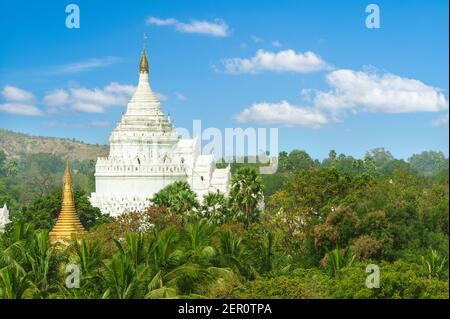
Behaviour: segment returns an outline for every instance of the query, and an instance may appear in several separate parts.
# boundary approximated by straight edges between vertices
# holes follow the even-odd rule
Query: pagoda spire
[[[143,49],[140,61],[139,68],[139,72],[142,73],[149,73],[149,67],[147,58],[146,53],[147,40],[147,36],[144,32],[144,42]]]
[[[70,170],[70,165],[68,159],[66,162],[66,168],[63,176],[62,183],[63,184],[62,191],[62,201],[61,210],[55,225],[52,230],[49,234],[51,241],[64,240],[70,239],[73,234],[80,234],[85,231],[82,225],[76,212],[73,198],[72,183],[72,176]]]

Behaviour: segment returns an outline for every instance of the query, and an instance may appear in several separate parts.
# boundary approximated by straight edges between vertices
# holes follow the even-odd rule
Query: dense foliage
[[[8,159],[0,153],[0,202],[8,202],[13,220],[0,237],[0,298],[270,298],[448,298],[449,215],[448,204],[448,161],[442,153],[428,152],[412,156],[408,161],[397,160],[385,149],[374,149],[360,160],[332,151],[322,163],[300,150],[280,153],[277,173],[270,175],[258,175],[255,165],[234,164],[230,197],[220,193],[209,193],[199,202],[187,183],[177,182],[158,192],[151,200],[152,206],[143,212],[132,212],[115,219],[104,215],[90,205],[87,196],[93,186],[93,166],[91,162],[75,162],[75,201],[82,223],[89,230],[84,236],[65,245],[49,243],[48,234],[58,214],[61,194],[58,185],[64,167],[62,159],[44,153],[20,160]],[[78,265],[80,272],[80,287],[71,289],[66,287],[67,265]],[[367,265],[377,265],[380,271],[380,288],[367,288]],[[43,172],[48,175],[48,182],[35,189],[35,176]]]

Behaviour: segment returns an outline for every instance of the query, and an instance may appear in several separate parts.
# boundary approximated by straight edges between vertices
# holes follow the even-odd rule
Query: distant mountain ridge
[[[72,159],[84,160],[95,159],[100,156],[107,156],[109,149],[109,145],[97,145],[87,144],[80,141],[62,138],[51,137],[35,136],[3,129],[0,129],[0,149],[5,152],[7,157],[17,158],[21,157],[21,154],[27,154],[48,153]]]

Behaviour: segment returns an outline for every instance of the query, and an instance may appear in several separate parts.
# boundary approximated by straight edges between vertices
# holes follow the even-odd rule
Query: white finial
[[[146,33],[144,31],[144,37],[143,35],[144,43],[143,48],[145,52],[147,45],[147,40],[148,38]]]

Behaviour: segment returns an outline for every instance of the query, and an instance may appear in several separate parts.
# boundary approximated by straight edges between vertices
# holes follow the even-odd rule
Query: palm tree
[[[209,219],[213,223],[217,225],[223,224],[229,221],[230,217],[229,212],[228,202],[223,193],[217,192],[211,192],[204,196],[203,202],[201,208],[202,217]]]
[[[9,238],[14,242],[22,241],[27,239],[31,237],[33,233],[33,226],[31,223],[21,222],[15,222],[13,226],[11,235]]]
[[[128,233],[126,236],[126,248],[117,240],[114,241],[120,253],[128,257],[129,260],[131,260],[134,271],[142,264],[146,261],[145,241],[143,233]]]
[[[154,237],[149,246],[147,262],[151,279],[147,286],[147,291],[146,298],[174,298],[179,296],[178,291],[184,291],[188,290],[183,285],[184,283],[194,289],[195,283],[204,282],[211,276],[211,270],[207,270],[200,266],[189,261],[189,259],[199,258],[202,256],[202,252],[206,254],[209,249],[205,249],[205,237],[210,235],[209,228],[199,226],[189,227],[189,240],[184,249],[179,237],[173,228],[166,229],[161,232],[155,232]],[[204,223],[199,222],[198,225],[204,225]]]
[[[426,256],[421,256],[421,261],[423,266],[426,270],[428,274],[429,278],[436,277],[436,278],[440,278],[446,270],[446,265],[447,259],[448,258],[439,256],[439,255],[436,250],[432,249],[430,249],[429,254]]]
[[[350,252],[349,247],[344,250],[339,249],[339,247],[337,247],[327,254],[328,262],[328,268],[330,273],[335,277],[339,277],[343,269],[347,267],[351,267],[354,263],[356,259],[356,255]]]
[[[212,224],[205,220],[201,220],[188,224],[185,228],[184,237],[178,237],[173,228],[167,229],[160,233],[156,234],[154,239],[150,245],[149,254],[149,266],[151,270],[152,278],[148,286],[148,292],[145,298],[173,298],[183,295],[185,296],[194,294],[198,296],[198,292],[203,292],[212,284],[220,278],[225,278],[229,279],[233,274],[229,269],[216,267],[213,262],[216,250],[211,243],[215,228]]]
[[[49,263],[46,262],[51,254],[48,244],[48,234],[44,231],[39,231],[32,237],[32,227],[31,223],[15,222],[8,231],[3,234],[0,243],[0,298],[23,298],[30,297],[39,293],[39,289],[47,289],[47,276]],[[32,271],[27,273],[28,269]]]
[[[12,225],[12,227],[10,230],[2,234],[1,233],[0,248],[0,268],[8,266],[13,266],[17,268],[21,268],[26,258],[24,249],[26,240],[31,237],[32,231],[32,225],[28,223],[17,222]]]
[[[102,279],[106,288],[101,298],[125,299],[142,298],[144,294],[145,287],[144,286],[144,279],[146,276],[147,269],[144,265],[140,265],[136,270],[134,264],[128,255],[119,252],[114,254],[110,260],[105,261],[104,265],[104,269],[101,274]]]
[[[263,202],[263,186],[261,178],[257,173],[255,169],[247,167],[244,167],[237,172],[232,178],[231,190],[230,191],[230,196],[232,207],[237,215],[237,219],[243,221],[246,229],[247,229],[251,222],[256,221],[259,217],[259,210],[258,206]]]
[[[254,260],[250,250],[244,245],[242,238],[234,233],[230,229],[220,232],[219,237],[218,253],[215,259],[218,266],[221,267],[227,267],[231,268],[234,272],[239,273],[247,278],[254,278],[255,273],[256,274],[251,265],[251,261]]]
[[[189,185],[184,181],[178,181],[174,183],[169,185],[155,194],[151,200],[152,203],[157,206],[164,206],[168,208],[173,212],[180,215],[185,215],[190,212],[198,210],[199,204],[196,198],[196,194],[192,191]]]
[[[274,258],[274,238],[273,233],[269,232],[265,236],[264,240],[260,244],[260,250],[259,248],[261,259],[261,266],[260,264],[261,269],[265,272],[269,272],[273,270]]]
[[[31,223],[17,222],[12,225],[10,230],[2,234],[1,233],[0,246],[0,268],[4,266],[10,265],[19,266],[24,261],[25,257],[24,250],[25,241],[32,237],[33,229]]]
[[[235,274],[230,269],[211,266],[206,266],[199,264],[191,263],[187,262],[174,269],[166,275],[168,286],[176,286],[179,294],[186,296],[192,295],[201,296],[208,291],[208,289],[218,281],[225,280],[230,282]]]
[[[145,284],[149,269],[146,263],[147,258],[144,235],[141,233],[128,233],[126,236],[126,245],[122,245],[121,241],[115,240],[118,251],[109,262],[104,262],[105,270],[101,275],[108,288],[104,293],[103,297],[109,297],[121,299],[139,298],[143,297],[145,290]]]
[[[29,297],[33,297],[34,294],[37,290],[35,286],[31,283],[25,271],[22,269],[14,267],[5,267],[0,270],[0,299],[20,299]]]
[[[201,262],[204,263],[208,263],[211,258],[216,254],[215,248],[210,244],[213,236],[215,232],[215,226],[207,220],[203,219],[189,224],[186,226],[187,244],[188,245],[185,254],[189,259],[189,261],[197,263]]]
[[[205,219],[188,224],[185,228],[185,250],[183,256],[183,263],[179,266],[170,271],[167,275],[167,279],[171,285],[176,285],[180,293],[185,295],[203,293],[207,291],[209,287],[219,280],[224,279],[229,280],[235,275],[229,268],[219,267],[214,263],[217,254],[217,250],[214,246],[212,240],[216,232],[214,224]]]
[[[168,228],[162,231],[154,233],[154,237],[149,246],[148,253],[147,262],[149,266],[152,278],[148,286],[148,292],[145,298],[155,298],[158,296],[172,297],[176,295],[176,287],[166,287],[167,275],[170,271],[181,264],[183,256],[183,252],[178,245],[179,241],[179,238],[174,228]]]
[[[76,256],[77,257],[77,261],[80,267],[80,270],[84,277],[92,277],[96,272],[101,264],[101,247],[99,242],[91,240],[82,239],[79,241],[74,241],[71,248]]]
[[[50,269],[51,263],[53,256],[53,249],[49,241],[48,230],[40,230],[35,233],[33,240],[29,243],[29,247],[27,247],[26,255],[27,261],[31,268],[30,278],[39,289],[41,292],[45,292],[49,287],[48,276]]]
[[[72,242],[68,249],[68,251],[76,264],[80,267],[80,289],[69,289],[63,284],[59,284],[59,293],[65,297],[70,298],[97,298],[101,292],[100,290],[101,284],[100,270],[102,266],[102,255],[100,242],[92,240],[82,239],[81,240]]]
[[[155,276],[148,286],[148,292],[145,296],[146,299],[165,299],[174,298],[178,297],[178,296],[176,288],[165,287],[159,288],[159,277]]]
[[[179,246],[179,238],[174,228],[168,228],[158,233],[154,232],[154,237],[149,246],[148,253],[148,264],[155,275],[160,271],[160,289],[164,286],[163,278],[166,273],[181,263],[183,252]]]

